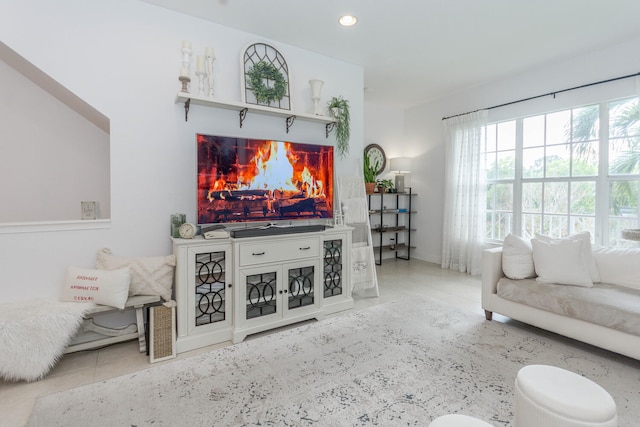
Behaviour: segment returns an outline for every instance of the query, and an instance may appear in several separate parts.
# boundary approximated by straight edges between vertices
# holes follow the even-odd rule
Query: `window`
[[[484,158],[487,182],[487,240],[502,240],[509,232],[529,238],[538,233],[559,237],[588,230],[595,238],[595,243],[610,246],[635,246],[635,242],[626,241],[620,238],[621,229],[640,227],[638,203],[640,196],[640,117],[638,113],[638,99],[634,97],[486,125],[484,139]]]
[[[606,225],[608,229],[609,245],[614,246],[632,246],[629,242],[620,238],[620,230],[627,228],[638,228],[639,222],[639,211],[638,202],[640,194],[640,118],[638,100],[635,98],[630,100],[613,101],[608,103],[608,118],[607,153],[608,161],[607,165],[608,179],[607,185],[608,195],[608,216]]]
[[[485,130],[485,143],[484,152],[485,166],[487,174],[487,238],[501,240],[510,232],[514,218],[514,194],[516,151],[516,121],[509,121],[496,124],[488,125]]]

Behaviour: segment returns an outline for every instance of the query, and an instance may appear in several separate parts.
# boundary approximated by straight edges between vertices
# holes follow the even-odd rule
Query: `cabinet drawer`
[[[239,252],[240,258],[240,266],[246,266],[265,263],[288,261],[312,257],[319,257],[320,253],[320,245],[319,240],[316,236],[315,238],[297,239],[278,241],[273,242],[245,243],[240,244]]]

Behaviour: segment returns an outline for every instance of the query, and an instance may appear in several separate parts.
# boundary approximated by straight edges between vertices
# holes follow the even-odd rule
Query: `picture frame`
[[[93,201],[81,201],[81,220],[97,220],[97,202]]]

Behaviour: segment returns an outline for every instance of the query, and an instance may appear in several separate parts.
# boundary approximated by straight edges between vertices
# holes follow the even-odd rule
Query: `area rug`
[[[57,298],[43,298],[31,301],[0,304],[0,378],[10,381],[35,381],[47,374],[56,363],[82,323],[83,315],[96,305],[92,303],[60,302]]]
[[[637,426],[640,419],[640,363],[544,333],[532,333],[516,326],[486,320],[478,314],[465,312],[429,299],[412,298],[382,305],[248,340],[235,345],[102,382],[49,395],[38,399],[29,422],[30,426],[363,426],[428,425],[432,419],[450,412],[474,416],[497,426],[510,426],[513,420],[514,380],[519,369],[528,364],[549,364],[573,371],[592,379],[611,393],[618,407],[620,427]]]

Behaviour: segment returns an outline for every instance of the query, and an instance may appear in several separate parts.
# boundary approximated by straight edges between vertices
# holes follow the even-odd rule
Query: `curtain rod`
[[[602,84],[633,77],[640,76],[640,72],[636,73],[600,81],[581,85],[565,89],[555,91],[539,95],[521,99],[489,107],[483,109],[479,109],[471,111],[442,118],[444,120],[465,115],[468,114],[483,110],[488,110],[502,107],[535,99],[544,97],[548,96],[552,96],[555,98],[556,94],[579,89],[596,85]]]

